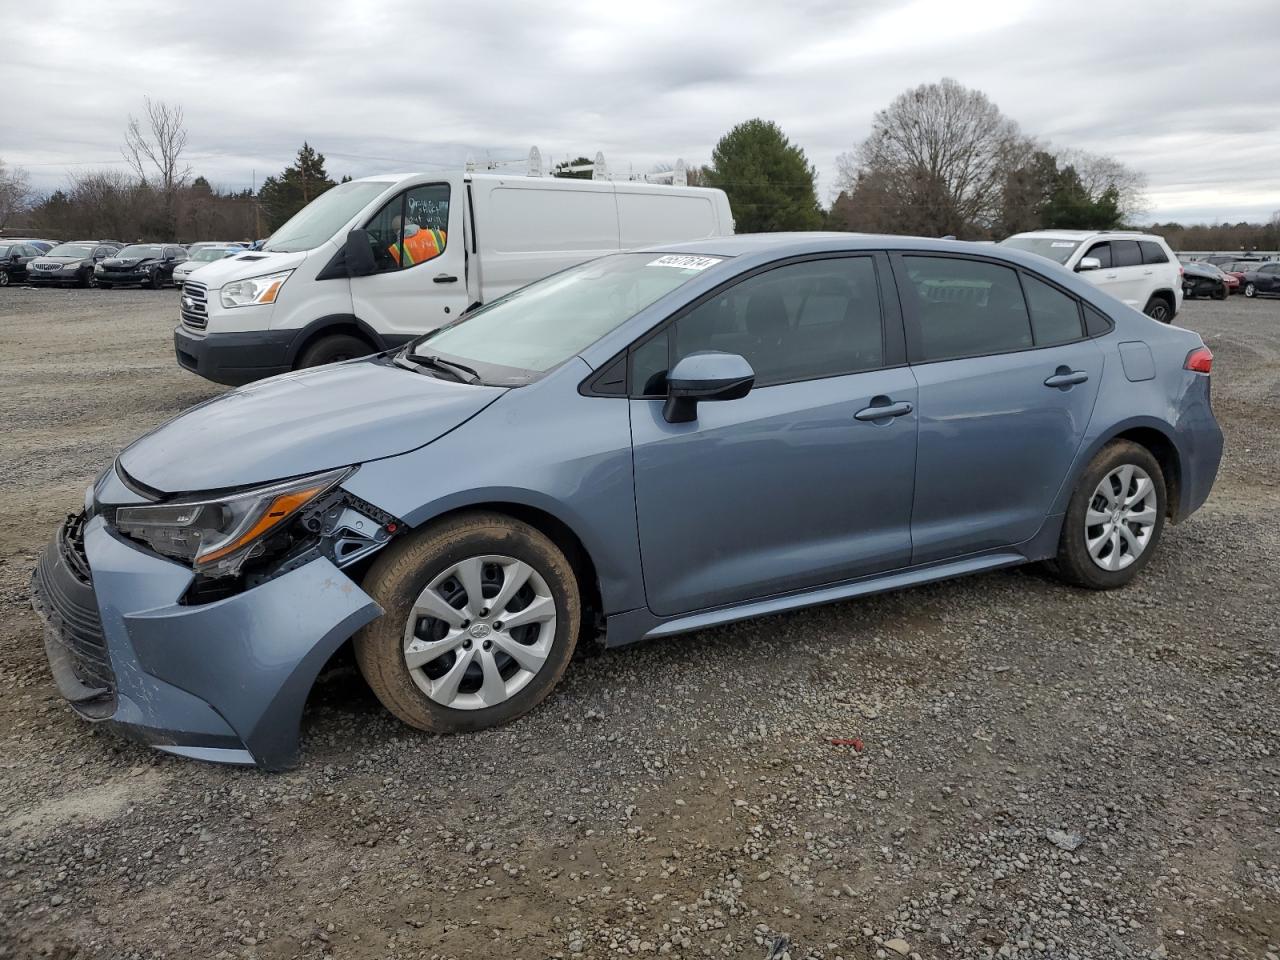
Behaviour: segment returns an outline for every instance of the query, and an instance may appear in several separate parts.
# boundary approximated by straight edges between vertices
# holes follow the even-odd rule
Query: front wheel
[[[479,730],[515,720],[546,698],[566,670],[576,645],[581,617],[580,590],[572,567],[562,552],[539,530],[503,514],[480,512],[461,515],[411,535],[385,550],[374,563],[361,586],[387,612],[355,635],[354,646],[360,670],[383,705],[406,724],[429,732],[452,733]]]
[[[1225,284],[1215,291],[1214,295],[1214,299],[1221,301],[1226,300],[1229,295],[1229,289]]]
[[[1166,509],[1166,488],[1161,466],[1149,450],[1133,442],[1120,440],[1108,444],[1097,454],[1078,483],[1070,501],[1061,534],[1057,556],[1048,566],[1065,582],[1096,590],[1114,589],[1128,584],[1150,560],[1162,534]]]
[[[0,287],[6,287],[10,285],[11,281],[10,274],[6,271],[0,271]]]
[[[1257,291],[1255,284],[1251,282],[1244,284],[1243,292],[1245,297],[1250,298],[1255,298]]]
[[[297,367],[306,368],[344,361],[367,355],[375,351],[367,342],[357,337],[346,334],[335,334],[324,337],[307,347],[297,362]]]
[[[163,280],[159,271],[157,270],[150,274],[146,285],[155,290],[160,290],[163,285]]]

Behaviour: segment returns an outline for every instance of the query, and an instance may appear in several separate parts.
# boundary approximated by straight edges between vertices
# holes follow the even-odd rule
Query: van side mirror
[[[372,244],[368,230],[358,228],[350,231],[347,236],[344,247],[344,255],[348,276],[367,276],[377,272],[377,266],[374,258]]]
[[[663,409],[663,417],[670,423],[690,422],[696,419],[698,401],[718,401],[739,399],[746,396],[753,386],[755,374],[747,360],[740,355],[716,352],[701,352],[688,355],[678,361],[667,377],[668,396]]]
[[[1099,258],[1086,256],[1081,259],[1076,268],[1076,272],[1082,272],[1101,269],[1101,262]]]

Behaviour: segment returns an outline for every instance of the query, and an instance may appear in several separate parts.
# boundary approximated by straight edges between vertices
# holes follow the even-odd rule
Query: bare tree
[[[1067,148],[1054,152],[1059,168],[1070,166],[1075,170],[1085,191],[1091,200],[1100,199],[1107,189],[1114,188],[1118,197],[1118,210],[1124,223],[1136,223],[1147,211],[1147,200],[1145,193],[1147,182],[1146,175],[1109,156],[1090,153],[1083,150]]]
[[[868,194],[868,184],[876,185],[875,200],[881,214],[900,224],[900,230],[929,234],[984,235],[999,216],[1002,194],[1009,171],[1026,162],[1034,148],[1011,119],[1005,117],[986,95],[946,77],[939,83],[921,85],[898,96],[887,109],[876,113],[871,134],[856,150],[838,157],[838,186],[852,196],[861,181],[861,193]]]
[[[16,215],[25,211],[29,205],[31,198],[31,192],[29,176],[25,168],[7,165],[0,159],[0,229],[4,228]]]
[[[176,224],[176,192],[185,185],[191,174],[191,169],[182,159],[188,138],[182,107],[144,97],[145,115],[141,120],[131,114],[126,131],[123,155],[141,182],[157,186],[163,198],[167,228],[171,234]]]

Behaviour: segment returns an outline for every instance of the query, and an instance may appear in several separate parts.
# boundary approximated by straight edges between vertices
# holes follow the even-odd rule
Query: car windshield
[[[233,252],[238,252],[238,248],[210,248],[206,247],[198,250],[190,257],[191,260],[199,262],[209,262],[219,260]]]
[[[119,251],[115,256],[120,259],[151,258],[158,258],[162,256],[162,247],[158,245],[135,244],[127,246]]]
[[[66,243],[55,246],[45,256],[54,257],[70,257],[81,258],[91,256],[94,249],[94,244],[74,243]]]
[[[1001,241],[1000,245],[1006,246],[1033,253],[1064,265],[1072,254],[1080,245],[1079,241],[1048,237],[1014,236]]]
[[[631,253],[612,255],[574,267],[523,288],[414,343],[410,357],[442,356],[475,367],[490,365],[524,371],[524,376],[506,377],[505,382],[525,382],[567,360],[664,295],[697,276],[699,272],[722,261],[717,257]]]
[[[7,257],[9,253],[10,249],[10,245],[4,244],[0,246],[0,258]]]
[[[335,186],[304,207],[267,239],[262,250],[268,252],[300,252],[314,249],[333,237],[338,230],[364,208],[369,202],[393,185],[386,181],[352,181]]]

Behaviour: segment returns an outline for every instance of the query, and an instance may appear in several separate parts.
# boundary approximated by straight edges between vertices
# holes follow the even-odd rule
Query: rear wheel
[[[379,555],[362,586],[387,612],[356,635],[354,643],[358,663],[367,682],[387,709],[410,726],[438,733],[474,731],[515,720],[543,700],[563,675],[576,645],[581,615],[579,589],[573,569],[561,551],[537,529],[500,513],[465,514],[410,536]]]
[[[1170,323],[1172,318],[1172,312],[1167,300],[1159,296],[1150,298],[1144,310],[1145,314],[1155,320],[1165,323]]]
[[[1063,580],[1078,586],[1100,590],[1117,588],[1128,584],[1149,561],[1159,541],[1163,529],[1166,507],[1165,481],[1158,461],[1146,448],[1129,441],[1113,441],[1095,456],[1073,493],[1063,525],[1057,556],[1048,566]]]
[[[306,368],[339,362],[367,355],[376,351],[365,341],[352,335],[344,334],[335,334],[323,337],[306,348],[297,362],[297,367]]]

